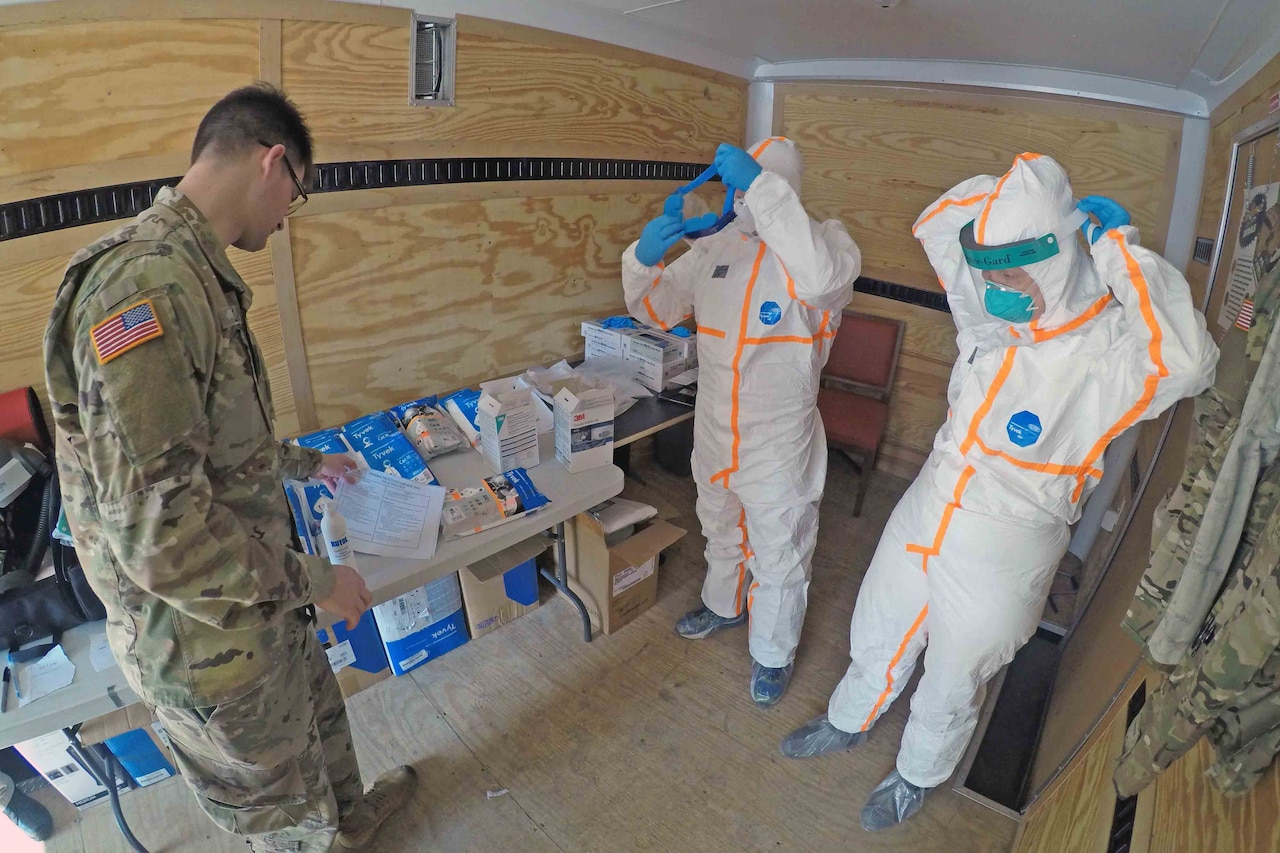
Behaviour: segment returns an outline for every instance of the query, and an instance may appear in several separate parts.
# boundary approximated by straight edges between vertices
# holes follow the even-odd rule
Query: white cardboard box
[[[610,329],[603,326],[601,321],[583,321],[582,326],[582,334],[585,340],[585,358],[624,358],[623,345],[625,339],[644,329],[641,325],[638,329]]]
[[[612,464],[614,445],[614,399],[611,387],[595,388],[578,379],[565,385],[555,396],[555,456],[565,468],[572,473]]]
[[[70,802],[81,808],[108,798],[108,790],[93,779],[67,751],[68,741],[61,729],[48,734],[16,744],[15,748],[57,790]],[[117,789],[123,792],[129,789],[128,781],[117,781]]]
[[[625,360],[634,364],[636,380],[654,392],[662,392],[671,378],[685,371],[685,360],[681,355],[682,347],[676,344],[680,339],[663,333],[646,330],[626,338],[623,347]]]
[[[482,395],[477,406],[477,424],[480,434],[480,450],[487,463],[498,474],[517,468],[530,468],[539,465],[538,427],[537,414],[529,389],[517,387],[512,380],[497,380],[481,384]]]

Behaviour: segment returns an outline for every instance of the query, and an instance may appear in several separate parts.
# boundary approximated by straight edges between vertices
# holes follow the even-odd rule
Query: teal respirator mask
[[[1059,255],[1063,241],[1074,240],[1077,229],[1088,219],[1088,214],[1076,207],[1072,212],[1051,231],[1043,236],[997,245],[979,245],[974,236],[974,221],[969,222],[960,232],[961,247],[967,262],[981,282],[980,286],[985,310],[993,317],[1012,323],[1026,323],[1033,318],[1035,309],[1034,300],[1031,295],[1005,283],[994,281],[988,270],[1006,271],[1000,278],[1007,279],[1018,270],[1032,280],[1037,280],[1025,269]]]

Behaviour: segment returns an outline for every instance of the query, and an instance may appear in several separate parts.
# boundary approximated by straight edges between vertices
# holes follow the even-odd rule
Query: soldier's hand
[[[352,457],[346,454],[325,454],[321,466],[313,475],[313,479],[322,481],[329,489],[331,493],[336,493],[339,481],[344,481],[350,484],[358,483],[361,473],[359,467]]]
[[[355,569],[345,565],[334,565],[336,583],[333,591],[329,598],[316,602],[317,606],[329,613],[344,619],[348,630],[353,630],[366,610],[372,606],[372,596],[363,579]]]

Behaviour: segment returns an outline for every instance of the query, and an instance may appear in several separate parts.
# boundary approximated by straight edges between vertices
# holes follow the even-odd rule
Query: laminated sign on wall
[[[1246,331],[1252,326],[1254,298],[1259,281],[1280,262],[1280,183],[1271,183],[1246,189],[1240,227],[1234,235],[1233,258],[1224,301],[1217,320],[1218,325],[1224,329],[1234,325]]]

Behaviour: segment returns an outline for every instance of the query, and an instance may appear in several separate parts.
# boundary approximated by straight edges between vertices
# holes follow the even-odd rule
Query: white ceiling
[[[882,9],[875,0],[577,0],[580,4],[666,28],[730,54],[775,64],[820,59],[949,60],[1066,69],[1176,86],[1188,85],[1194,72],[1210,81],[1226,76],[1280,30],[1280,3],[1275,0],[901,0],[895,8]]]

